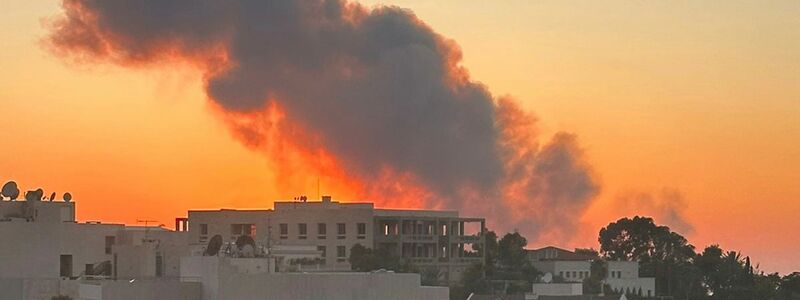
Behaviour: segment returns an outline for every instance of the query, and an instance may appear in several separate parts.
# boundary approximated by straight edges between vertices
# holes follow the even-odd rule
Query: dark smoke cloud
[[[655,221],[669,226],[672,230],[684,234],[690,234],[694,232],[694,227],[684,216],[687,206],[687,204],[682,194],[679,190],[672,188],[664,188],[657,193],[637,192],[628,192],[618,197],[615,206],[623,209],[630,214],[644,214],[652,216]]]
[[[411,174],[436,196],[425,200],[428,205],[464,209],[474,214],[494,210],[495,221],[506,227],[527,224],[523,232],[546,232],[564,215],[582,211],[599,189],[573,135],[560,133],[540,149],[536,141],[535,120],[509,100],[495,100],[485,87],[469,79],[466,70],[460,66],[461,54],[455,43],[442,37],[406,10],[394,7],[365,8],[357,4],[334,0],[252,0],[230,1],[206,0],[188,1],[166,0],[64,0],[64,14],[52,22],[47,42],[55,53],[81,59],[107,61],[126,66],[149,66],[179,59],[199,64],[203,72],[207,94],[223,110],[238,113],[263,111],[271,102],[285,110],[287,119],[313,132],[319,140],[315,142],[337,157],[348,171],[367,183],[386,167],[403,174]],[[239,127],[249,143],[263,138],[258,131]]]

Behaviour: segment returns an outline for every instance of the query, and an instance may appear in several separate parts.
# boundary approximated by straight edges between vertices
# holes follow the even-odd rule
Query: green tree
[[[692,262],[695,255],[694,248],[683,236],[670,230],[668,226],[659,226],[654,223],[652,218],[635,216],[633,219],[623,218],[601,229],[599,236],[600,252],[607,260],[617,260],[636,261],[640,262],[640,274],[645,277],[656,277],[657,294],[673,296],[679,299],[691,299],[699,284]]]
[[[527,260],[526,252],[524,248],[527,244],[527,239],[517,232],[512,233],[507,233],[498,243],[498,254],[497,261],[502,266],[522,266]]]
[[[365,272],[373,271],[382,269],[394,271],[400,273],[415,273],[419,271],[407,261],[391,254],[386,249],[380,248],[374,250],[363,246],[359,244],[355,244],[350,250],[350,255],[348,259],[351,265],[351,269],[356,271]]]

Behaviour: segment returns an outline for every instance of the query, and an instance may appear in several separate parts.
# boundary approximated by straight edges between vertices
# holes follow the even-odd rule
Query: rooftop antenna
[[[13,181],[9,181],[3,185],[2,190],[0,194],[4,197],[9,197],[11,201],[12,201],[16,200],[19,195],[19,190],[17,184]]]
[[[321,199],[320,188],[320,178],[321,177],[317,176],[317,193],[318,199]]]
[[[149,241],[148,237],[149,229],[148,223],[149,224],[159,222],[156,220],[136,220],[137,223],[144,223],[145,228],[145,232],[144,241]]]

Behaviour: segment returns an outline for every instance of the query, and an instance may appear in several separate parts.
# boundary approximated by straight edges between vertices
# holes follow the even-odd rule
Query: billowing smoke
[[[535,119],[509,99],[495,99],[484,86],[472,80],[461,64],[461,52],[454,42],[442,37],[407,10],[394,7],[369,8],[339,0],[251,0],[229,1],[205,0],[188,1],[166,0],[63,0],[63,14],[51,22],[47,44],[54,53],[83,61],[109,62],[128,67],[154,67],[179,61],[193,64],[202,70],[206,91],[237,137],[248,145],[265,151],[284,168],[311,166],[324,175],[340,177],[362,196],[381,204],[462,209],[466,214],[487,215],[492,226],[507,230],[515,228],[530,235],[566,233],[573,229],[564,223],[581,214],[599,189],[573,134],[558,133],[547,143],[539,146]]]
[[[694,232],[694,226],[685,218],[685,212],[687,208],[687,204],[682,194],[679,190],[672,188],[663,188],[658,193],[638,192],[628,192],[618,197],[615,206],[623,209],[627,214],[644,214],[652,216],[656,222],[669,226],[674,231],[684,234],[690,234]]]

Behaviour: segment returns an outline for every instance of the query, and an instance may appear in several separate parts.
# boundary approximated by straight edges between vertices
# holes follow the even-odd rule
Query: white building
[[[569,282],[580,283],[591,276],[591,268],[592,260],[597,259],[593,255],[583,254],[551,246],[528,251],[527,255],[533,266],[542,273],[548,273],[565,282]],[[639,278],[639,266],[638,262],[621,261],[607,261],[608,272],[605,281],[614,291],[622,293],[628,293],[637,294],[640,290],[643,296],[655,296],[655,278]]]
[[[448,288],[421,286],[419,274],[332,272],[350,270],[347,258],[351,247],[357,243],[370,247],[375,245],[375,235],[397,238],[388,242],[409,258],[439,257],[436,261],[426,263],[450,270],[449,258],[476,259],[481,257],[464,257],[468,252],[450,253],[448,249],[463,249],[463,244],[478,242],[478,235],[468,237],[462,235],[465,219],[458,218],[457,213],[428,211],[397,211],[396,215],[379,212],[382,221],[397,218],[404,227],[396,233],[376,234],[376,211],[370,203],[350,204],[334,202],[327,198],[321,202],[278,202],[274,210],[244,211],[223,210],[213,211],[189,211],[189,218],[176,219],[176,231],[158,227],[129,226],[94,222],[80,223],[75,220],[75,203],[62,201],[0,201],[0,236],[4,242],[0,246],[0,299],[49,299],[53,296],[64,295],[77,299],[182,299],[190,300],[249,299],[448,299]],[[252,235],[259,247],[250,258],[242,257],[242,250],[222,250],[220,256],[202,256],[210,237],[219,233],[229,247],[239,236]],[[294,266],[293,262],[315,261],[316,266]],[[429,247],[431,243],[440,243],[443,247]],[[279,273],[275,270],[294,271],[290,273]],[[434,227],[445,230],[438,234]]]

